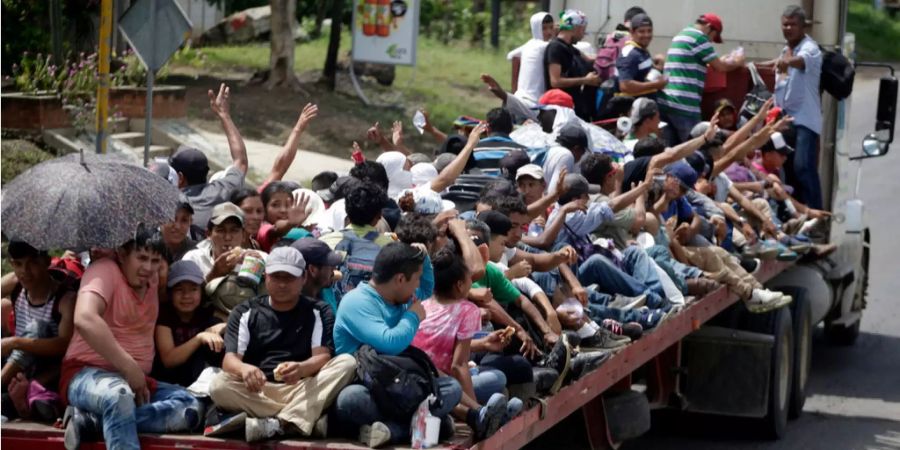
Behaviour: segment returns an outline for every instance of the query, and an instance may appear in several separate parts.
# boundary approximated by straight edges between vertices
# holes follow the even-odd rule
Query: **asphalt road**
[[[897,194],[900,190],[900,140],[887,156],[864,161],[860,195],[865,202],[867,220],[872,231],[871,268],[868,307],[864,313],[860,337],[854,347],[833,347],[825,343],[821,327],[814,335],[812,366],[804,413],[798,420],[789,423],[786,437],[779,441],[764,441],[747,421],[722,420],[689,416],[685,418],[663,413],[653,415],[653,430],[641,438],[624,444],[622,449],[663,450],[677,449],[708,450],[774,450],[817,449],[854,450],[900,450],[900,294],[900,272],[898,228],[900,213]],[[851,142],[858,142],[873,129],[879,77],[883,71],[864,69],[857,74],[850,120]],[[579,412],[533,445],[529,448],[586,448]]]

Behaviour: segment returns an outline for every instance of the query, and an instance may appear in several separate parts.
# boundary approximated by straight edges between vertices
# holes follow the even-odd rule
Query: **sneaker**
[[[761,260],[757,258],[749,258],[745,256],[739,259],[739,263],[744,270],[750,274],[756,274],[762,266]]]
[[[268,439],[284,433],[280,420],[271,417],[269,418],[248,418],[245,423],[245,438],[247,442],[255,442]]]
[[[521,414],[524,409],[524,403],[520,398],[513,397],[508,400],[507,405],[507,409],[502,421],[501,426],[504,425]]]
[[[606,305],[608,308],[615,308],[623,310],[628,310],[644,306],[646,303],[646,294],[633,297],[625,296],[620,294],[616,294],[613,301]]]
[[[204,423],[204,429],[213,427],[217,425],[222,422],[226,415],[220,410],[219,410],[215,404],[212,404],[206,408]]]
[[[245,424],[248,418],[246,413],[242,412],[225,419],[214,426],[208,427],[204,430],[204,436],[215,437],[224,435],[241,430],[245,429]]]
[[[747,309],[753,313],[762,313],[779,308],[791,303],[792,297],[784,294],[780,292],[772,291],[765,289],[754,289],[750,299],[745,302]]]
[[[579,379],[588,373],[592,371],[604,363],[609,357],[611,353],[606,351],[591,351],[587,352],[581,352],[572,359],[572,378],[575,380]]]
[[[805,254],[811,249],[812,245],[808,241],[808,239],[801,235],[797,236],[784,235],[779,241],[782,245],[786,246],[790,250],[799,254]]]
[[[491,396],[486,404],[478,410],[473,428],[476,439],[481,440],[492,436],[501,426],[503,419],[507,412],[508,403],[506,395],[496,393]]]
[[[100,425],[100,419],[94,414],[82,411],[75,407],[70,405],[65,410],[63,419],[64,435],[64,447],[68,450],[77,450],[83,442],[92,442],[102,439],[102,429]]]
[[[441,418],[440,428],[439,435],[439,440],[444,441],[449,440],[453,438],[455,434],[456,425],[454,420],[451,415],[447,415]]]
[[[391,438],[391,433],[389,428],[383,422],[375,422],[371,425],[365,425],[360,428],[359,442],[370,448],[376,448],[384,445],[390,442]]]
[[[777,242],[772,240],[761,240],[750,246],[749,250],[745,250],[744,255],[753,258],[758,258],[762,260],[771,260],[776,258],[779,253]]]
[[[630,338],[620,334],[616,334],[607,328],[601,327],[595,334],[586,338],[582,339],[581,346],[582,349],[599,349],[608,350],[617,349],[625,346],[631,341]]]
[[[647,307],[642,307],[639,312],[640,316],[636,322],[642,327],[643,331],[647,331],[651,330],[658,325],[665,313],[658,309],[651,309]]]
[[[533,373],[534,389],[537,394],[545,395],[549,394],[554,384],[559,377],[559,372],[551,368],[543,367],[533,367],[532,370]]]
[[[569,371],[571,362],[572,350],[568,342],[568,336],[564,333],[551,351],[547,353],[539,364],[540,366],[553,369],[557,372],[557,378],[554,382],[550,390],[550,394],[555,394],[560,389],[565,378]]]
[[[779,247],[779,252],[776,258],[778,261],[787,262],[792,262],[798,260],[800,255],[796,252],[787,247],[783,245]]]

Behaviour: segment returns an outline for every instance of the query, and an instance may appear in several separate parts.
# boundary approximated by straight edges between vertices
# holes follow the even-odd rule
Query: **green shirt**
[[[502,305],[507,305],[516,301],[521,294],[518,290],[505,276],[502,270],[496,266],[494,262],[489,262],[486,266],[485,276],[473,284],[473,288],[481,288],[483,287],[490,288],[494,299]]]
[[[690,25],[673,38],[671,46],[668,51],[664,69],[668,79],[668,84],[660,94],[657,100],[660,105],[669,112],[684,116],[700,118],[701,112],[700,105],[705,83],[707,65],[718,57],[706,34]]]

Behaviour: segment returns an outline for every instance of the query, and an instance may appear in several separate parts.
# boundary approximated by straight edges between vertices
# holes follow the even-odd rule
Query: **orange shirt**
[[[132,356],[143,371],[149,375],[155,354],[154,330],[159,308],[157,277],[151,277],[150,285],[141,299],[129,285],[118,264],[113,259],[104,259],[95,262],[88,267],[82,278],[79,293],[93,293],[104,299],[106,306],[103,318],[119,345]],[[64,365],[73,365],[95,367],[116,372],[114,367],[96,352],[84,339],[76,329],[64,358]]]

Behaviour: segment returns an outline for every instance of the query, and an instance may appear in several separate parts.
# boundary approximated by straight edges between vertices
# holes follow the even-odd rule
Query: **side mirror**
[[[896,108],[898,96],[898,80],[892,75],[881,78],[880,83],[876,114],[875,132],[867,135],[862,141],[862,155],[849,158],[855,160],[876,157],[885,155],[894,139],[894,130],[896,122]]]

